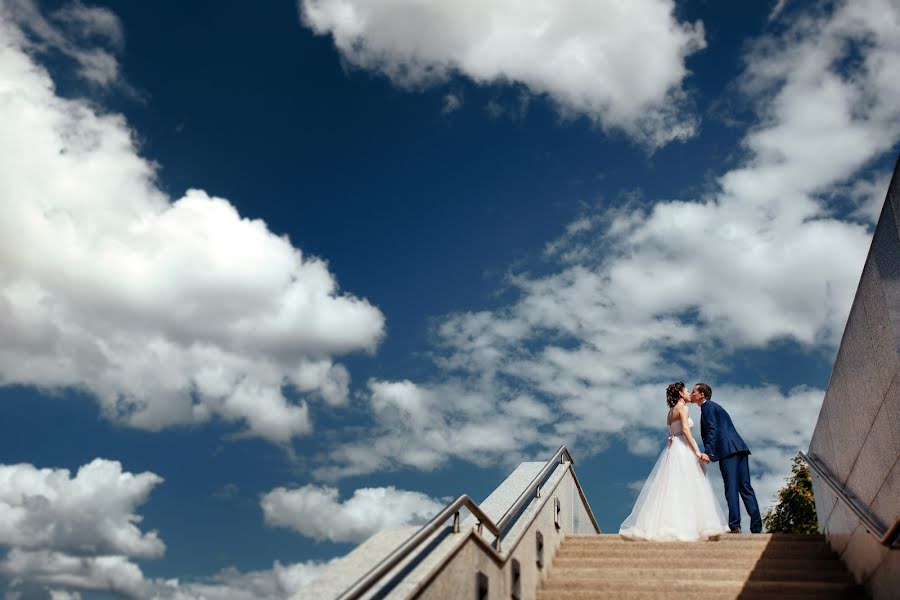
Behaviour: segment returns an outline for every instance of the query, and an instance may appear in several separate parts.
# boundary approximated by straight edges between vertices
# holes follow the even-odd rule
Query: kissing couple
[[[758,504],[750,481],[749,460],[750,450],[737,432],[730,417],[723,407],[711,401],[712,389],[706,383],[697,383],[690,393],[680,381],[667,386],[666,401],[669,408],[667,418],[669,435],[667,444],[644,484],[631,513],[621,525],[619,533],[628,538],[658,541],[697,541],[713,538],[723,533],[741,533],[740,497],[749,515],[751,533],[761,533],[762,525]],[[729,515],[727,522],[714,496],[706,471],[706,463],[718,462],[722,475]],[[694,424],[689,415],[688,404],[699,404],[701,413],[701,435],[705,452],[701,452],[691,433]]]

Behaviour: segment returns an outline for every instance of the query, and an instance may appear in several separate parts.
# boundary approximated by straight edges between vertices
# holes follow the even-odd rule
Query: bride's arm
[[[683,435],[697,458],[701,458],[702,455],[694,439],[693,438],[689,423],[689,416],[687,408],[682,407],[678,414],[681,422]]]

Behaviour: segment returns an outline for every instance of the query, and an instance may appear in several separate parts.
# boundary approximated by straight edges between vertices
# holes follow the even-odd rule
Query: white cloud
[[[81,600],[81,594],[77,592],[73,592],[65,590],[49,588],[45,586],[17,581],[13,581],[7,586],[7,590],[4,596],[5,600]]]
[[[139,567],[123,556],[75,556],[62,553],[43,550],[39,551],[26,551],[14,547],[0,563],[0,572],[12,580],[12,588],[20,587],[22,582],[53,588],[73,589],[83,591],[101,591],[110,592],[132,598],[142,598],[145,587],[145,580]]]
[[[120,462],[96,459],[80,468],[73,478],[67,469],[38,469],[29,464],[0,465],[0,544],[26,549],[49,549],[60,552],[91,555],[119,554],[149,558],[161,556],[166,548],[156,531],[143,532],[134,524],[141,520],[134,510],[146,501],[152,489],[163,480],[155,474],[148,472],[137,474],[123,472]]]
[[[784,392],[762,380],[747,388],[730,385],[733,353],[792,340],[801,352],[831,352],[840,339],[870,241],[868,225],[834,210],[831,200],[839,193],[847,195],[849,213],[862,204],[844,190],[870,187],[869,167],[900,141],[900,77],[900,43],[891,24],[900,23],[900,6],[874,0],[839,4],[833,12],[808,14],[779,38],[766,38],[751,46],[740,88],[755,104],[761,121],[742,140],[747,154],[735,168],[719,176],[715,191],[696,199],[660,201],[648,209],[630,207],[576,219],[561,238],[545,246],[544,257],[554,269],[548,275],[516,274],[506,282],[519,294],[517,300],[493,310],[448,315],[438,327],[437,363],[445,372],[436,382],[370,382],[370,403],[374,424],[371,436],[332,451],[336,464],[318,473],[326,478],[405,466],[432,469],[454,456],[482,464],[506,460],[527,448],[564,442],[587,455],[617,443],[638,454],[658,453],[665,435],[663,392],[666,384],[693,372],[713,384],[752,449],[759,501],[767,504],[790,467],[790,457],[807,444],[824,391],[803,387]],[[505,417],[504,406],[525,391],[547,409],[542,431],[521,419]],[[401,451],[415,446],[415,462]]]
[[[11,579],[7,596],[9,600],[47,599],[52,600],[76,600],[81,597],[79,592],[106,592],[129,598],[159,600],[281,600],[292,596],[329,565],[329,561],[310,561],[284,565],[275,560],[272,569],[242,572],[231,566],[210,577],[185,580],[174,579],[146,578],[138,566],[121,556],[72,556],[48,551],[30,552],[13,549],[0,563],[0,572]]]
[[[498,461],[510,465],[531,456],[536,442],[542,443],[539,453],[559,442],[559,438],[546,428],[552,420],[551,410],[542,402],[527,394],[517,394],[503,386],[500,381],[485,379],[482,385],[474,380],[452,380],[437,384],[418,384],[408,381],[397,382],[370,380],[367,399],[376,422],[367,436],[333,449],[330,462],[315,469],[314,474],[322,479],[335,479],[350,475],[407,467],[425,470],[437,469],[454,456],[484,466]]]
[[[156,600],[278,600],[290,598],[329,565],[328,561],[310,561],[285,565],[275,560],[272,569],[246,572],[241,572],[233,568],[224,569],[212,577],[188,582],[182,582],[178,580],[155,580],[149,585],[144,597]]]
[[[419,492],[399,490],[392,486],[380,488],[361,488],[354,491],[352,497],[342,502],[336,488],[311,484],[293,489],[278,487],[264,495],[261,501],[266,523],[270,525],[289,528],[318,541],[327,540],[334,542],[361,542],[380,530],[390,527],[424,523],[440,511],[444,504]]]
[[[9,580],[12,597],[31,598],[72,598],[71,591],[106,591],[137,598],[143,597],[144,579],[140,569],[130,558],[159,558],[166,548],[156,531],[142,532],[137,525],[142,520],[136,509],[146,501],[152,489],[163,481],[158,475],[148,472],[137,474],[123,471],[120,463],[99,458],[80,467],[74,476],[66,469],[39,469],[30,464],[0,465],[0,543],[10,549],[0,563],[0,573]]]
[[[151,472],[136,474],[123,471],[120,463],[99,458],[79,468],[74,477],[67,469],[39,469],[30,464],[0,465],[0,544],[10,549],[0,561],[0,572],[9,582],[8,599],[77,600],[82,592],[106,592],[131,598],[158,598],[162,600],[202,600],[255,598],[276,599],[290,597],[329,563],[316,561],[286,564],[275,561],[271,570],[243,572],[231,567],[209,577],[180,581],[176,579],[147,579],[133,558],[154,559],[163,556],[166,547],[156,531],[143,532],[137,527],[143,518],[136,511],[162,479]]]
[[[79,75],[87,81],[102,86],[108,86],[120,80],[118,61],[115,56],[124,47],[124,33],[118,17],[108,9],[88,6],[76,2],[65,5],[45,17],[32,0],[7,0],[0,5],[0,19],[16,23],[32,35],[30,39],[21,38],[16,30],[5,30],[4,35],[20,38],[16,41],[25,47],[40,52],[55,50],[74,61]],[[103,43],[107,48],[98,46]]]
[[[112,45],[115,49],[120,50],[124,47],[125,36],[122,25],[118,17],[109,9],[93,6],[87,6],[77,1],[64,5],[53,13],[53,18],[64,26],[70,28],[70,33],[86,41],[95,40],[99,37]]]
[[[875,174],[871,179],[860,179],[853,182],[847,190],[841,190],[851,201],[855,208],[852,216],[863,222],[875,225],[880,217],[885,200],[891,177],[891,173]]]
[[[441,82],[458,73],[479,84],[518,83],[535,95],[548,97],[566,116],[585,116],[609,130],[619,130],[653,148],[694,134],[696,123],[681,110],[685,95],[682,85],[687,76],[686,57],[705,46],[702,23],[682,23],[675,18],[672,0],[635,0],[626,4],[612,1],[581,0],[526,2],[515,0],[461,0],[446,2],[439,0],[392,0],[373,3],[360,0],[299,0],[302,21],[319,35],[330,35],[345,61],[360,68],[382,72],[400,86],[419,87]]]
[[[106,418],[151,431],[174,425],[203,423],[214,417],[245,424],[248,434],[283,443],[312,429],[306,398],[319,397],[332,405],[345,402],[348,394],[349,372],[331,359],[336,355],[375,348],[384,332],[384,315],[365,300],[341,292],[325,261],[304,255],[285,237],[274,234],[262,221],[242,218],[231,203],[196,189],[173,201],[156,186],[154,165],[139,155],[131,132],[121,115],[101,114],[87,102],[59,98],[47,73],[26,52],[27,38],[15,23],[44,23],[30,3],[16,2],[0,14],[0,338],[0,384],[25,384],[46,388],[77,387],[95,394]],[[116,40],[119,29],[114,17],[104,11],[76,5],[62,10],[60,17]]]

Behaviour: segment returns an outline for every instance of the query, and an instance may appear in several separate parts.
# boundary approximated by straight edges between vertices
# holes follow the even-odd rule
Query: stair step
[[[737,591],[694,591],[687,592],[683,590],[673,591],[638,591],[626,589],[608,590],[582,590],[548,591],[541,590],[537,592],[536,600],[686,600],[771,600],[776,597],[791,600],[865,600],[866,596],[861,587],[853,589],[824,592],[820,591],[809,593],[794,591],[787,593],[781,593],[777,596],[765,591],[760,592],[742,589]]]
[[[789,597],[793,594],[814,594],[819,597],[860,592],[860,586],[852,583],[807,581],[802,582],[788,581],[726,581],[667,579],[647,580],[633,579],[626,581],[620,580],[570,579],[547,581],[539,592],[548,594],[544,598],[554,598],[550,593],[573,592],[640,592],[661,594],[672,593],[684,594],[707,593],[733,594],[754,593],[774,595],[778,597]]]
[[[779,534],[723,535],[716,541],[686,542],[650,542],[630,540],[614,534],[567,536],[554,557],[551,570],[537,594],[537,600],[595,600],[604,599],[641,600],[689,597],[693,600],[786,598],[792,600],[827,600],[841,598],[865,598],[864,590],[855,581],[821,535],[808,536]]]
[[[687,556],[698,556],[734,559],[832,559],[837,557],[833,551],[826,547],[811,549],[801,552],[790,549],[762,548],[736,548],[720,547],[712,551],[674,547],[668,548],[653,547],[621,548],[600,547],[592,548],[576,548],[563,544],[555,555],[559,558],[591,558],[640,557],[657,560],[664,563],[684,561]]]
[[[825,536],[821,534],[805,535],[807,534],[761,533],[759,534],[722,534],[719,540],[726,540],[746,542],[763,541],[781,542],[785,541],[800,542],[826,542]],[[590,540],[602,539],[600,540],[615,540],[632,541],[618,534],[571,534],[566,536],[566,541]]]
[[[844,570],[770,568],[764,569],[754,567],[734,568],[721,568],[717,562],[709,567],[688,568],[659,566],[655,567],[611,567],[605,565],[601,567],[581,566],[561,567],[555,563],[546,581],[548,586],[571,581],[593,581],[600,580],[627,583],[633,580],[666,580],[673,578],[680,580],[702,580],[714,582],[737,581],[776,581],[799,582],[817,581],[822,582],[853,583],[851,575]]]
[[[637,545],[648,547],[659,547],[663,548],[672,547],[702,549],[709,549],[722,547],[737,548],[763,548],[786,549],[801,551],[829,546],[825,541],[764,540],[737,540],[732,537],[721,537],[716,541],[697,541],[693,542],[677,541],[665,542],[653,541],[631,540],[620,538],[603,538],[598,536],[594,538],[565,539],[564,545],[579,548],[616,547],[616,548]]]
[[[831,569],[842,570],[843,566],[839,559],[833,558],[818,559],[788,558],[775,559],[752,557],[723,558],[717,555],[715,560],[716,568],[736,568],[824,570]],[[596,557],[592,555],[578,558],[566,557],[560,557],[558,553],[553,562],[553,568],[600,568],[604,567],[617,568],[652,568],[660,566],[659,558],[647,557]]]

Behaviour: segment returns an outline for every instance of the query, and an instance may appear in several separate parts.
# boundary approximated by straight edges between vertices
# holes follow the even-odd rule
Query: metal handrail
[[[453,533],[460,533],[460,509],[466,507],[477,520],[477,530],[480,535],[485,527],[495,538],[493,550],[499,554],[501,536],[515,518],[525,503],[536,497],[540,497],[540,487],[549,473],[559,464],[564,464],[566,457],[571,465],[575,463],[563,444],[545,465],[540,472],[496,524],[484,512],[470,497],[464,494],[457,498],[443,509],[432,519],[342,593],[338,596],[338,600],[355,600],[360,597],[383,576],[396,566],[418,546],[443,525],[449,517],[453,515]],[[591,520],[596,530],[600,531],[595,519],[590,513]]]
[[[876,538],[881,545],[894,549],[900,548],[900,517],[896,518],[893,524],[889,527],[884,527],[862,508],[853,499],[825,468],[801,450],[799,455],[819,477],[834,491],[836,495],[856,516],[861,522],[869,534]]]
[[[540,497],[540,486],[552,470],[555,469],[556,465],[564,463],[567,459],[570,464],[574,464],[574,460],[565,445],[561,445],[554,455],[549,459],[541,471],[532,481],[519,497],[500,519],[497,524],[498,529],[505,533],[510,524],[524,505],[534,497]],[[599,531],[599,527],[593,515],[594,514],[590,514],[591,521],[597,531]],[[495,542],[497,551],[500,550],[500,540],[498,536]]]
[[[398,564],[416,547],[442,526],[452,514],[454,518],[453,530],[455,534],[459,532],[459,512],[462,507],[466,507],[478,520],[479,533],[483,525],[494,535],[499,536],[499,529],[474,501],[468,496],[463,494],[450,503],[433,518],[345,591],[339,596],[339,600],[353,600],[360,597],[374,583]]]

